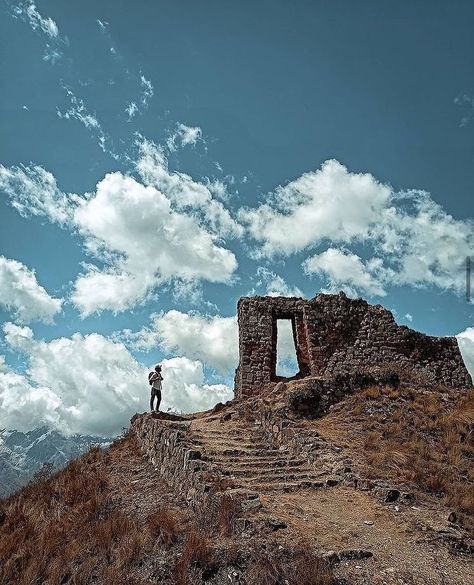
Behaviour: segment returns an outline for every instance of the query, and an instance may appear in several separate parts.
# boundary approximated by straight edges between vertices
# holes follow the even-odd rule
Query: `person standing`
[[[160,406],[162,394],[161,395],[162,383],[163,378],[161,374],[161,366],[156,364],[155,370],[149,373],[148,378],[149,383],[151,387],[150,408],[151,412],[158,412]],[[154,407],[155,397],[156,399],[156,410]]]

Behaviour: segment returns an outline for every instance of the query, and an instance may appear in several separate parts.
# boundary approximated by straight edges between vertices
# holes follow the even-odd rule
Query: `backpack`
[[[154,381],[154,376],[156,373],[155,371],[151,371],[148,375],[148,377],[149,385],[152,386]]]

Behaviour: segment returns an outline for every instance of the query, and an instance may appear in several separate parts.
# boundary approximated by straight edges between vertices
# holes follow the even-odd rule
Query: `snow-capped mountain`
[[[0,497],[4,497],[26,484],[32,477],[36,471],[46,463],[53,465],[55,469],[62,467],[71,459],[77,457],[94,445],[105,447],[110,444],[111,439],[80,435],[64,436],[56,431],[45,428],[40,428],[25,433],[17,431],[5,430],[0,430]]]

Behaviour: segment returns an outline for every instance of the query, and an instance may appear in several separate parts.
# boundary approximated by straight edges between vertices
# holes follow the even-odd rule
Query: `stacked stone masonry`
[[[350,374],[357,371],[374,371],[392,366],[400,372],[421,377],[430,383],[456,388],[466,388],[472,386],[472,381],[461,356],[456,337],[431,337],[397,324],[391,312],[378,305],[374,306],[361,299],[349,299],[343,292],[336,295],[319,294],[310,300],[282,297],[245,297],[240,299],[238,306],[239,344],[240,359],[235,378],[235,397],[250,396],[269,384],[278,382],[282,379],[276,375],[277,343],[277,319],[288,319],[292,321],[294,338],[299,371],[295,378],[304,378],[310,376],[332,377],[338,374]]]
[[[148,414],[136,414],[131,421],[131,428],[136,436],[142,451],[155,467],[160,476],[193,506],[201,502],[209,488],[204,479],[207,472],[207,463],[202,460],[202,455],[189,438],[190,421],[180,421],[166,420],[166,415],[157,416]]]

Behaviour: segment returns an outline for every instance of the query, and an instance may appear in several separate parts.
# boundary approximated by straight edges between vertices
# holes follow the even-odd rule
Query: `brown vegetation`
[[[440,498],[448,506],[464,517],[464,523],[473,526],[474,510],[474,469],[472,463],[474,456],[474,390],[464,392],[444,389],[429,390],[425,389],[380,387],[376,386],[367,389],[338,406],[323,424],[346,429],[348,442],[365,460],[365,472],[372,477],[390,477],[409,482],[423,491]]]
[[[261,585],[277,585],[281,584],[294,585],[331,585],[335,583],[333,575],[327,563],[315,554],[309,545],[302,544],[290,550],[276,547],[259,551],[255,554],[249,574],[249,583],[257,583]]]
[[[147,520],[147,527],[152,537],[156,539],[166,547],[169,547],[176,543],[180,531],[178,522],[175,515],[164,507],[160,507],[158,510],[150,515]]]
[[[200,568],[202,573],[202,569],[208,569],[212,566],[214,559],[213,553],[209,545],[208,540],[200,531],[194,529],[188,533],[185,539],[183,549],[179,558],[175,566],[175,575],[176,585],[188,585],[189,583],[198,582],[198,575],[194,574],[194,568]]]
[[[37,478],[19,493],[2,502],[5,519],[0,529],[0,582],[7,584],[28,585],[39,582],[47,584],[65,583],[70,581],[80,584],[108,578],[111,583],[110,565],[115,567],[115,571],[121,571],[134,562],[142,549],[147,537],[136,523],[118,510],[111,507],[107,492],[108,484],[103,465],[104,454],[98,449],[94,449],[78,460],[72,461],[62,472],[45,479]]]
[[[159,582],[168,585],[191,585],[207,581],[219,572],[230,566],[238,566],[245,583],[255,585],[261,581],[247,574],[250,566],[256,561],[248,539],[242,539],[236,523],[241,511],[240,500],[218,489],[228,487],[224,482],[216,482],[208,497],[192,513],[182,504],[172,506],[163,502],[177,501],[174,493],[156,479],[156,471],[143,460],[134,436],[128,434],[105,452],[95,448],[54,475],[45,469],[23,490],[0,502],[0,584],[5,585],[143,585],[150,582]],[[274,583],[293,583],[323,585],[331,582],[288,579],[289,571],[283,560],[277,564]],[[145,468],[149,491],[144,493],[136,478]],[[296,567],[306,565],[307,552],[290,553],[295,560],[301,554],[301,562],[296,560]],[[261,557],[258,562],[263,566],[265,562]]]

